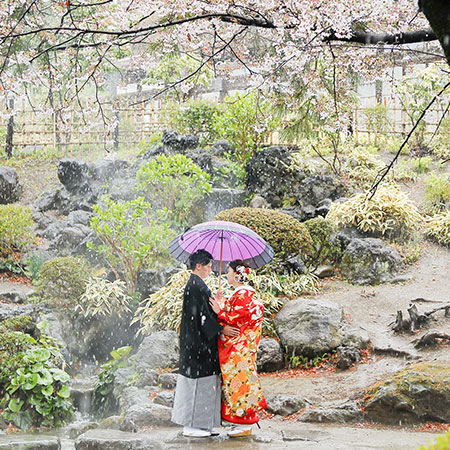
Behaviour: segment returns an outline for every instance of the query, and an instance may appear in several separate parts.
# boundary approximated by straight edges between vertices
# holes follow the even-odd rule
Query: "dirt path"
[[[411,342],[416,336],[408,334],[398,335],[390,331],[389,324],[394,321],[397,310],[406,311],[411,300],[421,297],[425,299],[450,303],[450,250],[427,242],[423,246],[422,255],[417,263],[409,267],[407,273],[413,277],[410,281],[397,284],[387,284],[376,286],[357,286],[340,280],[330,280],[325,282],[321,293],[311,297],[305,297],[306,302],[310,298],[331,300],[340,304],[349,315],[352,326],[360,327],[368,332],[374,345],[378,350],[385,349],[399,350],[425,360],[438,359],[450,359],[449,348],[445,347],[434,350],[417,351]],[[300,395],[316,404],[334,400],[358,399],[366,388],[387,376],[403,368],[415,360],[398,357],[374,355],[372,362],[358,365],[349,371],[322,374],[311,376],[284,379],[261,376],[264,392],[268,395],[279,393]],[[450,333],[450,320],[445,318],[443,314],[437,313],[439,320],[431,322],[430,327]],[[426,311],[437,307],[437,303],[417,302],[419,311]]]

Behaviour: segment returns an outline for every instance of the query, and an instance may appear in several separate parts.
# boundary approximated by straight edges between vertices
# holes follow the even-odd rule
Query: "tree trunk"
[[[6,141],[5,151],[7,158],[11,158],[12,157],[13,149],[13,145],[14,123],[14,99],[10,99],[9,103],[10,115],[7,126]]]
[[[418,2],[420,10],[424,13],[441,45],[448,63],[450,66],[450,2],[439,0],[419,0]]]

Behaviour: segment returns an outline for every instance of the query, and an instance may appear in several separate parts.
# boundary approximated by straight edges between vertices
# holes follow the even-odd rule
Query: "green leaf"
[[[52,395],[54,391],[53,385],[47,385],[42,389],[42,393],[47,397]]]
[[[58,396],[59,396],[63,398],[69,398],[70,394],[70,390],[68,386],[66,385],[65,385],[57,392]]]
[[[39,377],[38,384],[43,385],[49,385],[53,383],[53,378],[49,370],[44,368],[44,369],[39,372]]]
[[[64,371],[60,369],[56,368],[51,368],[50,371],[53,375],[54,380],[63,382],[64,383],[68,382],[70,380],[70,376]]]
[[[23,400],[20,400],[20,398],[14,398],[9,401],[8,406],[10,410],[16,413],[20,411],[24,402]]]
[[[26,374],[26,381],[22,386],[23,389],[25,390],[29,390],[33,389],[36,385],[39,379],[39,377],[37,373]]]

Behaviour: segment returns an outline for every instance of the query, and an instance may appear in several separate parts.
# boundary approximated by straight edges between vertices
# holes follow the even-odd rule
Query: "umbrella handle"
[[[223,230],[221,233],[220,241],[221,239],[220,253],[219,270],[219,292],[221,289],[221,280],[222,264],[222,260],[223,242]]]

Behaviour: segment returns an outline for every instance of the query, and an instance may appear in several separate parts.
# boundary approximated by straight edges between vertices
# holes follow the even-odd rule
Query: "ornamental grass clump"
[[[431,173],[425,180],[425,205],[428,212],[438,212],[445,208],[450,202],[450,174],[446,173],[441,174]]]
[[[327,217],[339,227],[353,226],[362,231],[377,236],[387,236],[393,238],[406,238],[410,236],[413,231],[419,228],[423,220],[417,208],[409,198],[408,194],[402,191],[394,185],[385,185],[379,187],[372,199],[365,193],[360,193],[353,196],[348,200],[342,203],[333,203]]]
[[[276,255],[282,257],[299,254],[310,255],[312,251],[312,241],[308,231],[304,225],[294,218],[288,215],[275,210],[245,207],[239,207],[225,210],[216,215],[215,220],[221,220],[233,222],[246,226],[255,232],[271,245]]]
[[[81,312],[86,317],[92,317],[99,316],[108,317],[114,314],[120,317],[130,312],[130,303],[132,299],[127,293],[126,287],[126,283],[120,280],[111,281],[98,277],[94,277],[87,281],[85,291],[79,300],[76,310]]]
[[[432,239],[443,245],[450,246],[450,210],[437,214],[426,220],[426,234]]]

